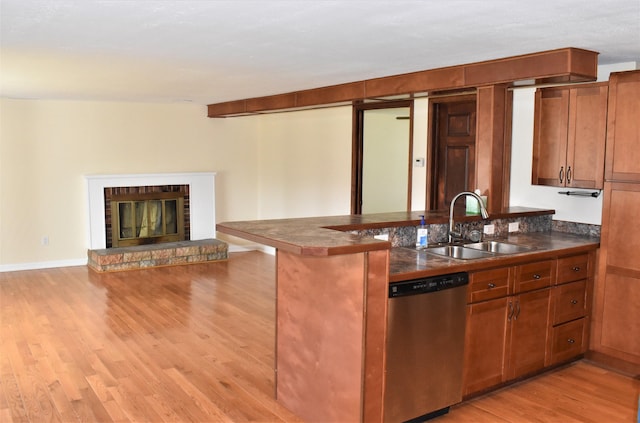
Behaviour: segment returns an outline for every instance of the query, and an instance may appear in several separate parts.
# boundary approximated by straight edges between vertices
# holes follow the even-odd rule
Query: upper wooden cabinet
[[[534,142],[533,155],[532,183],[536,185],[596,189],[603,189],[605,144],[607,133],[607,107],[608,83],[596,83],[572,87],[541,88],[536,91],[535,100]]]
[[[640,182],[640,120],[639,116],[640,106],[640,70],[610,74],[610,87],[608,111],[606,177],[607,181],[632,182]]]

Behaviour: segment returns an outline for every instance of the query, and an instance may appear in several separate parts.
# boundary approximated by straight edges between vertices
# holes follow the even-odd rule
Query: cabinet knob
[[[570,338],[566,340],[568,341],[567,342],[571,344],[575,343],[575,340],[571,338]]]
[[[490,289],[495,288],[496,285],[493,283],[488,283],[488,288]]]
[[[532,276],[534,277],[532,278],[537,280],[541,278],[541,275],[537,274],[535,274]]]
[[[572,302],[570,303],[574,305],[578,304],[578,300],[574,299],[573,299],[569,302]]]
[[[578,272],[582,269],[578,266],[576,266],[572,268],[573,271]]]

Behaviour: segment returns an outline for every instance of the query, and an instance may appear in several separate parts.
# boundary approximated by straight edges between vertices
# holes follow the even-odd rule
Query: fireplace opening
[[[128,187],[105,188],[105,226],[107,242],[107,248],[162,243],[189,240],[188,185]]]

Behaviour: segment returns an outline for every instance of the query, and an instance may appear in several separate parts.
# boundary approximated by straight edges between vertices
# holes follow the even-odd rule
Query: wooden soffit
[[[331,105],[348,104],[356,101],[402,95],[410,97],[417,93],[421,94],[464,89],[497,84],[508,84],[521,86],[554,83],[585,82],[597,80],[597,52],[570,47],[468,64],[409,73],[287,93],[212,104],[208,105],[208,117],[223,117],[322,107]]]

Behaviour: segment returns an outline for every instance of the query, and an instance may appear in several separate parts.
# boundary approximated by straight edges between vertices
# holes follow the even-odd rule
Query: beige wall
[[[86,258],[87,234],[87,202],[84,175],[92,174],[189,172],[216,171],[217,220],[252,219],[256,217],[258,165],[256,123],[251,119],[207,119],[205,107],[186,104],[152,104],[1,99],[0,131],[0,266],[27,263],[61,264]],[[49,246],[42,245],[43,236],[49,237]]]
[[[258,154],[259,158],[259,172],[258,189],[259,201],[257,217],[261,219],[349,214],[351,189],[352,110],[350,106],[265,115],[260,117]]]

